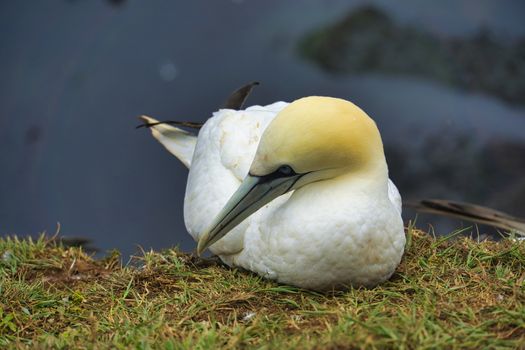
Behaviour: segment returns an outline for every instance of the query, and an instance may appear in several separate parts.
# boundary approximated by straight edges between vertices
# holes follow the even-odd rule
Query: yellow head
[[[296,100],[281,111],[269,125],[263,134],[248,175],[208,229],[200,236],[198,250],[202,251],[222,237],[233,228],[258,209],[278,196],[316,181],[329,179],[345,174],[363,174],[368,178],[378,178],[386,183],[388,174],[380,134],[374,121],[355,105],[342,99],[314,96]]]
[[[266,129],[263,135],[250,170],[250,175],[263,176],[273,172],[282,166],[288,165],[298,174],[321,171],[327,174],[335,175],[346,172],[359,172],[374,166],[379,162],[385,163],[381,138],[375,122],[363,111],[352,103],[342,99],[327,97],[312,96],[299,99],[295,101],[282,110]]]

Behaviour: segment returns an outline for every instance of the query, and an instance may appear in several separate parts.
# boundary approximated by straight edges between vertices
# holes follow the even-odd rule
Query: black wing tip
[[[243,105],[254,86],[257,86],[261,84],[260,81],[253,81],[249,83],[244,85],[232,93],[222,108],[231,109],[240,109]],[[166,124],[180,126],[195,129],[200,129],[203,125],[203,123],[189,122],[182,122],[167,120],[169,121],[161,121],[153,123],[148,122],[144,115],[137,118],[143,122],[135,127],[135,129],[147,128],[148,129],[157,125]]]
[[[222,108],[238,110],[242,108],[247,98],[251,92],[254,87],[260,85],[260,81],[254,81],[244,85],[233,92],[228,98],[224,104]]]
[[[434,199],[425,199],[417,201],[409,201],[405,202],[406,206],[419,211],[445,216],[455,217],[459,219],[466,220],[507,230],[511,229],[525,232],[525,218],[516,217],[500,211],[487,207],[466,202],[461,202],[452,200]]]

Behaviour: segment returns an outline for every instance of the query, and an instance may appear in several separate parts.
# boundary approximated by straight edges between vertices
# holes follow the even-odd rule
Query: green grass
[[[492,349],[525,348],[525,243],[507,239],[497,242],[478,242],[465,238],[436,239],[416,229],[408,229],[407,251],[399,268],[391,280],[373,289],[352,289],[346,292],[320,294],[270,282],[244,271],[225,267],[214,261],[204,260],[173,250],[146,253],[126,266],[121,266],[118,254],[114,253],[103,260],[94,260],[77,248],[64,248],[43,237],[37,240],[10,238],[0,239],[0,348],[69,348],[210,349],[220,348],[305,349],[371,349],[395,348]]]

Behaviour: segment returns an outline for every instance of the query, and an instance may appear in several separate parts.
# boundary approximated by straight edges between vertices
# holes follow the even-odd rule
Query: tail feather
[[[406,202],[405,205],[418,211],[458,218],[499,228],[512,231],[517,231],[520,235],[525,235],[525,219],[512,216],[506,213],[497,210],[482,206],[464,202],[459,202],[450,200],[432,199],[426,199],[414,202]]]
[[[153,118],[146,116],[139,117],[144,123],[151,130],[153,137],[157,139],[168,151],[174,155],[188,168],[190,167],[197,139],[196,135],[189,132],[164,123],[162,123]]]
[[[200,129],[205,124],[197,122],[179,121],[174,121],[170,120],[151,122],[146,122],[144,121],[147,119],[141,118],[144,122],[136,127],[136,129],[143,128],[149,128],[160,125],[164,124],[169,125],[173,125],[185,127],[195,129]],[[155,120],[155,119],[147,117],[145,118],[149,118],[148,120]]]

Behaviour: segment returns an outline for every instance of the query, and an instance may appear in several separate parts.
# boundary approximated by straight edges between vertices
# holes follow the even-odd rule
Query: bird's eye
[[[283,175],[288,176],[293,174],[294,172],[294,170],[288,165],[283,165],[279,167],[278,172],[282,174]]]

